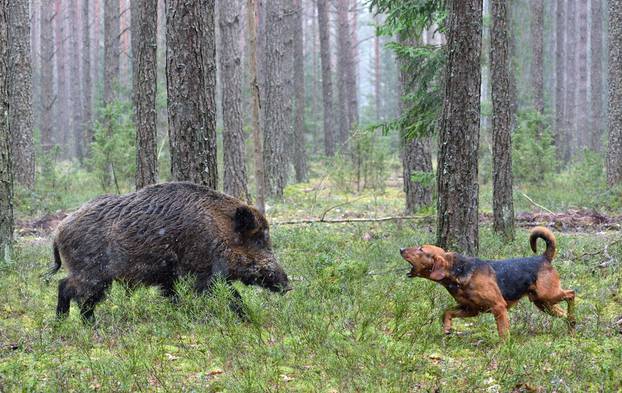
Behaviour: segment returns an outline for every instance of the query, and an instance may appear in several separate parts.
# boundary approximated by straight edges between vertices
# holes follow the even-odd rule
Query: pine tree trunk
[[[491,50],[490,55],[491,65],[492,99],[493,113],[492,117],[493,137],[493,229],[507,239],[514,239],[514,212],[512,196],[512,164],[511,131],[510,84],[510,69],[511,63],[508,50],[509,42],[508,13],[506,0],[492,0]]]
[[[516,8],[517,0],[511,0],[508,5],[508,23],[509,41],[510,73],[510,86],[509,90],[510,102],[510,111],[511,123],[510,128],[513,132],[516,128],[518,108],[518,99],[517,76],[515,71],[517,62],[517,51],[516,44],[517,46],[516,32],[517,28],[513,16],[515,6]]]
[[[319,87],[320,80],[318,42],[318,30],[317,26],[318,22],[316,0],[311,0],[310,3],[311,25],[311,35],[310,39],[311,43],[312,69],[312,94],[311,110],[313,117],[313,125],[312,129],[313,141],[313,154],[318,153],[321,147],[320,144],[320,137],[318,127],[314,125],[319,123]]]
[[[577,147],[579,151],[588,148],[589,137],[591,133],[589,130],[590,106],[588,104],[588,1],[578,1],[578,15],[579,39],[577,48],[578,76],[577,107],[581,109],[577,112],[577,133],[576,135]]]
[[[350,94],[349,111],[350,117],[349,121],[350,129],[357,126],[359,122],[358,101],[357,67],[358,49],[357,37],[358,21],[358,5],[356,0],[352,0],[352,7],[351,38],[349,48],[347,83],[347,90]]]
[[[564,108],[564,112],[566,120],[565,132],[566,140],[561,141],[561,145],[563,161],[565,163],[569,162],[572,152],[573,141],[576,134],[576,91],[577,87],[576,46],[576,6],[577,0],[567,0],[566,25],[566,73],[568,77],[566,81],[566,95]]]
[[[400,131],[400,140],[401,144],[400,149],[403,172],[403,187],[405,194],[405,214],[412,214],[421,208],[431,204],[432,200],[432,186],[412,177],[426,173],[432,173],[431,140],[429,137],[420,137],[410,138],[406,135],[404,129]],[[404,61],[398,59],[399,67],[399,105],[400,115],[403,115],[408,109],[403,99],[412,89],[412,75],[406,68]],[[401,45],[415,45],[414,40],[405,39],[402,35],[398,38]]]
[[[33,129],[37,129],[41,130],[41,87],[39,83],[40,79],[40,56],[41,58],[39,39],[40,41],[40,32],[41,20],[40,15],[41,7],[38,0],[30,0],[30,30],[31,34],[30,41],[31,54],[32,84],[33,106],[32,110],[33,114]],[[33,133],[33,145],[34,143],[34,131]]]
[[[307,163],[305,141],[305,124],[304,120],[305,108],[305,86],[303,34],[304,36],[303,23],[303,11],[302,0],[294,0],[295,11],[294,20],[294,87],[296,98],[295,113],[294,136],[293,147],[294,145],[293,160],[295,171],[296,181],[301,182],[305,181],[307,173]]]
[[[322,82],[323,108],[324,144],[324,151],[327,156],[333,156],[335,152],[334,146],[335,144],[335,134],[333,98],[332,75],[330,40],[329,19],[327,0],[317,0],[318,18],[318,24],[320,40],[320,50]]]
[[[348,13],[349,0],[336,1],[337,17],[337,84],[338,98],[336,103],[338,116],[338,122],[337,143],[341,148],[347,140],[350,128],[349,119],[350,119],[349,108],[349,103],[350,95],[347,89],[348,60],[350,49],[350,32]]]
[[[9,18],[8,0],[0,0],[0,261],[9,261],[11,257],[10,253],[13,237],[14,222],[13,213],[13,178],[11,158],[11,139],[9,127],[9,82],[8,71],[10,66],[9,55],[8,30]]]
[[[130,78],[131,75],[130,70],[132,67],[130,55],[131,37],[131,31],[130,27],[131,19],[130,0],[120,0],[119,27],[120,25],[119,50],[120,55],[119,64],[119,81],[120,85],[125,86],[129,85],[131,83]],[[155,0],[156,4],[157,7],[157,0]]]
[[[103,85],[103,75],[102,71],[103,63],[102,59],[103,48],[102,44],[103,40],[102,35],[102,11],[103,13],[102,5],[104,0],[93,0],[93,14],[92,22],[93,26],[92,45],[92,76],[93,100],[95,100],[95,92],[98,86]],[[94,118],[99,117],[95,113]]]
[[[265,175],[263,157],[263,133],[260,124],[260,94],[257,76],[257,8],[255,0],[247,0],[247,22],[249,34],[249,42],[248,46],[249,50],[250,78],[250,87],[252,99],[252,119],[255,169],[256,194],[255,205],[260,212],[265,212]]]
[[[592,121],[590,127],[590,146],[592,150],[597,151],[601,150],[601,139],[603,131],[603,104],[602,100],[603,88],[603,66],[602,51],[603,29],[602,0],[591,0],[591,32],[590,43],[591,49],[591,68],[590,72],[591,84],[591,93]]]
[[[68,59],[66,52],[67,42],[67,38],[66,25],[67,27],[66,9],[63,5],[62,0],[55,0],[55,12],[53,21],[55,32],[55,53],[54,53],[56,65],[56,92],[55,115],[55,125],[57,136],[57,142],[59,142],[64,157],[70,157],[69,141],[70,131],[70,117],[68,113],[68,97],[67,72],[66,63]]]
[[[12,153],[15,177],[16,181],[29,188],[34,187],[35,173],[35,159],[33,141],[33,103],[30,34],[29,0],[10,0],[8,4],[8,43],[9,85],[8,83],[10,129]]]
[[[71,125],[74,141],[74,149],[73,153],[81,162],[84,157],[84,147],[82,111],[83,105],[81,98],[80,85],[79,81],[80,75],[80,65],[81,61],[80,54],[80,38],[78,14],[78,0],[71,0],[68,5],[69,9],[70,41],[70,58],[69,56],[71,79],[76,78],[74,82],[70,83],[70,90],[71,112],[72,120]]]
[[[555,75],[556,79],[555,96],[555,136],[554,140],[557,147],[558,158],[563,159],[562,146],[567,140],[565,129],[565,120],[564,107],[565,99],[564,95],[565,89],[565,24],[565,0],[556,0],[556,38],[555,61]]]
[[[89,9],[90,2],[83,1],[81,5],[82,7],[82,58],[82,69],[83,107],[82,113],[83,129],[84,130],[82,143],[85,144],[87,156],[89,151],[89,146],[93,139],[92,112],[92,104],[91,49],[91,39],[90,30],[91,22]]]
[[[481,83],[480,64],[482,29],[482,0],[451,1],[448,16],[447,46],[448,54],[445,83],[445,98],[440,122],[438,166],[438,218],[437,243],[441,247],[477,256],[478,246],[478,158],[480,115],[480,87]]]
[[[119,15],[120,11],[119,4],[119,0],[104,0],[104,105],[108,107],[117,97],[116,92],[119,83],[120,63],[120,28]]]
[[[223,150],[224,154],[223,171],[223,178],[224,192],[244,201],[251,201],[248,193],[245,160],[245,137],[243,129],[243,120],[241,112],[242,99],[241,94],[241,82],[242,74],[240,50],[240,16],[241,2],[237,0],[218,0],[218,7],[219,13],[218,18],[220,29],[220,52],[219,57],[220,67],[223,119],[224,126],[223,133]]]
[[[380,38],[377,34],[374,38],[374,95],[375,103],[374,105],[376,113],[376,120],[379,121],[381,120],[381,93],[380,89],[381,85],[381,79],[380,56]],[[380,23],[377,19],[376,23]]]
[[[268,195],[278,198],[282,197],[284,188],[287,182],[287,151],[292,122],[291,87],[293,57],[292,48],[287,47],[293,43],[290,29],[291,25],[289,20],[291,9],[286,6],[287,0],[274,0],[266,3],[265,46],[265,60],[264,64],[265,82],[265,99],[263,103],[264,145],[265,181]]]
[[[534,109],[540,114],[544,114],[544,74],[543,51],[544,41],[543,37],[544,19],[544,7],[543,0],[531,0],[531,8],[532,12],[531,25],[531,39],[533,47],[533,54],[531,66],[531,73]]]
[[[41,143],[43,151],[46,152],[50,150],[54,144],[55,140],[53,137],[54,113],[54,109],[56,100],[53,83],[54,79],[54,41],[53,24],[54,10],[53,3],[49,1],[41,1],[41,15],[40,19],[41,23],[40,34],[41,32],[40,43],[41,47],[40,68],[41,104]]]
[[[131,40],[133,59],[133,91],[134,119],[136,130],[136,172],[135,181],[136,189],[140,189],[148,185],[157,183],[158,179],[157,150],[157,115],[156,108],[157,86],[157,2],[150,0],[133,0],[131,14],[132,33]]]
[[[169,128],[169,139],[171,154],[171,172],[173,179],[191,181],[216,189],[217,183],[215,112],[214,102],[215,90],[212,82],[207,80],[208,72],[216,72],[212,64],[208,66],[207,62],[215,62],[215,56],[212,51],[214,43],[205,42],[209,36],[213,41],[215,28],[213,14],[209,15],[214,9],[214,0],[207,1],[208,5],[198,0],[167,0],[167,55],[167,81]]]
[[[609,37],[608,41],[609,49],[608,58],[609,78],[608,82],[609,90],[608,105],[609,103],[608,118],[609,140],[607,159],[607,177],[609,186],[613,187],[622,184],[622,2],[611,0],[609,2]]]

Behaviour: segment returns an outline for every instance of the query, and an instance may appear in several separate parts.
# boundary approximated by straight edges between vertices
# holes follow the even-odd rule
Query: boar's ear
[[[235,226],[235,231],[239,233],[247,233],[257,228],[258,225],[254,214],[252,210],[247,206],[241,206],[236,209],[234,220]]]

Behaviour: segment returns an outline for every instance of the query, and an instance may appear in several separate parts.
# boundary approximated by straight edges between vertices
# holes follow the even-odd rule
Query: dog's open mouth
[[[412,278],[416,277],[416,275],[414,271],[412,270],[410,270],[407,274],[408,277]]]

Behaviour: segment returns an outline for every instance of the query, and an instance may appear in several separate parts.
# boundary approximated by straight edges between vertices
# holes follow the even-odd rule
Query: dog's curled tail
[[[556,255],[556,240],[554,235],[549,229],[544,227],[539,226],[533,228],[530,233],[529,242],[532,250],[535,254],[537,251],[537,239],[540,238],[544,240],[546,244],[546,249],[543,255],[550,263]]]

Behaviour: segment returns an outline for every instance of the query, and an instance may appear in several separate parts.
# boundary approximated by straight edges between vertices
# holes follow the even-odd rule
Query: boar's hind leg
[[[57,318],[61,319],[66,317],[69,311],[70,307],[70,303],[71,299],[75,297],[76,291],[72,281],[70,277],[60,280],[58,290],[58,300],[56,312]]]
[[[91,324],[94,324],[95,320],[94,315],[94,308],[104,297],[108,288],[112,282],[108,281],[99,281],[97,282],[91,282],[84,292],[79,297],[78,301],[79,303],[81,316],[84,322]]]

